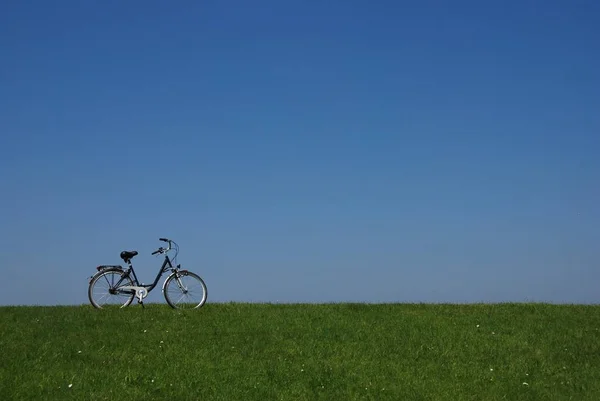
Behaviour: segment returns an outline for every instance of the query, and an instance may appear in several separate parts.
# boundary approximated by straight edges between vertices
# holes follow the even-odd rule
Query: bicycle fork
[[[179,288],[182,292],[182,293],[187,294],[187,288],[184,288],[183,282],[181,280],[179,275],[176,275],[176,282]]]
[[[188,272],[185,270],[177,270],[173,273],[175,276],[175,281],[177,285],[182,292],[183,294],[187,294],[188,290],[182,281],[180,277],[186,275],[185,273]],[[163,294],[166,290],[165,285],[170,280],[166,279],[163,285]]]

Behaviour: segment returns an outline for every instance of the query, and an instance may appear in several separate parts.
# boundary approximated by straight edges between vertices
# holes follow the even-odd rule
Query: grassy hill
[[[145,310],[135,304],[125,310],[95,310],[89,306],[67,307],[0,307],[0,400],[246,400],[579,400],[600,400],[600,306],[529,304],[438,305],[432,304],[319,304],[315,305],[209,304],[196,311],[175,311],[162,304],[147,304]]]

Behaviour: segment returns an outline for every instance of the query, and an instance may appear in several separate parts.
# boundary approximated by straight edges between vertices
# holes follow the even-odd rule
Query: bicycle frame
[[[135,286],[139,286],[145,288],[149,293],[156,287],[160,279],[168,270],[175,271],[180,266],[174,267],[172,264],[171,260],[168,255],[165,255],[165,258],[161,267],[157,274],[153,283],[151,284],[141,284],[138,279],[132,264],[131,261],[128,263],[128,267],[125,271],[123,275],[122,279],[131,275]]]

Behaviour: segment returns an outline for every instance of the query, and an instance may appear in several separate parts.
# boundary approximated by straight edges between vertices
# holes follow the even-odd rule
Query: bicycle
[[[162,266],[152,284],[144,284],[139,282],[131,261],[134,256],[138,255],[138,251],[121,251],[120,256],[128,266],[125,270],[121,265],[103,265],[97,266],[97,272],[89,280],[88,296],[91,303],[96,309],[102,309],[106,303],[101,303],[102,299],[115,297],[116,303],[122,308],[129,306],[136,296],[139,304],[144,307],[143,300],[157,285],[164,273],[171,272],[165,280],[162,287],[163,295],[168,305],[175,309],[183,309],[189,306],[193,308],[201,308],[207,300],[207,287],[202,278],[196,274],[187,270],[181,269],[181,265],[173,266],[179,252],[179,246],[172,240],[165,238],[158,239],[169,244],[167,248],[161,247],[151,255],[164,254],[165,256]],[[197,302],[178,304],[183,298],[193,296],[197,292],[183,282],[189,279],[198,286],[200,298]],[[106,290],[100,297],[94,296],[94,289],[104,286]],[[173,249],[177,252],[172,260],[167,253]],[[176,290],[182,296],[173,295]]]

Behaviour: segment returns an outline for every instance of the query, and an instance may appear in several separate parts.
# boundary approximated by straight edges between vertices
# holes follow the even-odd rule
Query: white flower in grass
[[[527,382],[523,382],[523,385],[528,386],[529,384]]]
[[[73,384],[72,383],[68,385],[68,388],[72,388]]]

